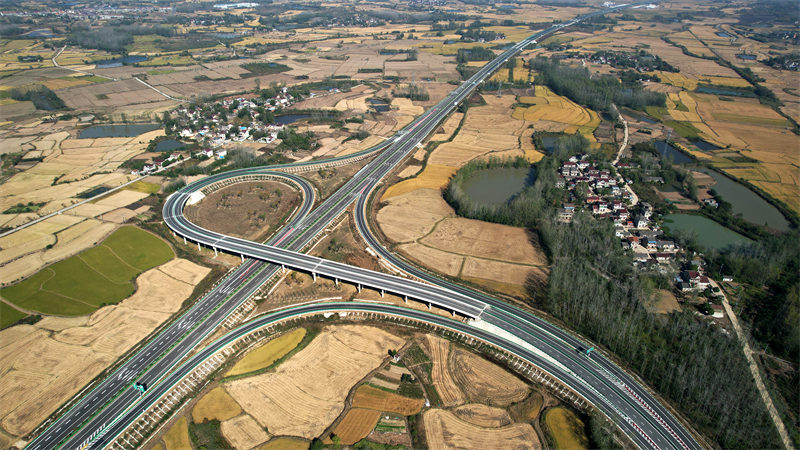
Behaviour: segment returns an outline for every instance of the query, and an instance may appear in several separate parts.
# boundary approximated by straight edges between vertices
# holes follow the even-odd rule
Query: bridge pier
[[[187,245],[188,245],[186,237],[183,237],[184,244]]]
[[[200,242],[196,243],[198,244],[198,251],[201,251],[201,246]]]
[[[214,251],[215,257],[216,258],[218,256],[217,249],[214,247],[212,247]]]
[[[286,268],[284,264],[281,264],[281,267],[282,273],[286,273]]]
[[[317,278],[317,274],[314,272],[312,272],[312,277],[314,282],[316,282]]]
[[[382,298],[384,298],[385,294],[385,293],[384,289],[381,289],[380,292]]]
[[[359,293],[361,292],[362,288],[361,284],[359,284],[361,283],[357,284],[357,289]]]
[[[338,286],[339,282],[338,278],[334,278],[335,284],[337,286]]]
[[[244,258],[243,254],[240,255],[242,263],[244,263]]]
[[[407,303],[408,303],[408,296],[406,295],[404,295],[404,302]]]
[[[427,302],[427,306],[429,310],[432,309],[432,304],[429,302]]]

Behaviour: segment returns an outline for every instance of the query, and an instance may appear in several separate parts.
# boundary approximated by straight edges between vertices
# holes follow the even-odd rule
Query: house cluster
[[[256,97],[248,98],[243,97],[226,99],[211,106],[193,106],[181,108],[177,111],[179,135],[184,138],[192,138],[197,141],[213,147],[218,147],[228,143],[249,140],[267,144],[274,142],[283,125],[268,123],[274,121],[274,113],[290,106],[296,101],[284,86],[279,89],[277,95],[271,98]]]
[[[627,208],[627,204],[632,198],[631,192],[625,188],[625,181],[615,175],[609,170],[596,168],[588,159],[588,155],[573,156],[560,167],[560,173],[556,183],[556,187],[565,188],[570,192],[570,200],[578,199],[576,192],[579,188],[585,196],[584,206],[600,218],[611,218],[617,224],[632,222],[631,215]],[[563,222],[570,222],[576,209],[575,203],[565,203],[559,211],[559,220]]]
[[[675,260],[680,247],[673,241],[664,237],[662,232],[657,229],[652,229],[646,226],[642,229],[617,226],[616,235],[622,239],[623,247],[632,251],[635,263],[640,265],[666,264]]]
[[[169,165],[171,162],[179,160],[182,156],[178,153],[173,153],[166,157],[160,157],[154,158],[149,162],[145,163],[145,164],[141,170],[132,170],[130,174],[137,176],[143,176],[155,172],[164,167]]]
[[[711,287],[711,282],[709,278],[698,271],[694,270],[685,270],[680,272],[679,276],[676,279],[677,285],[680,291],[684,292],[701,291]]]

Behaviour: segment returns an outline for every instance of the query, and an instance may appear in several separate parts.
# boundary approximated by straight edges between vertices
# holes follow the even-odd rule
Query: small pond
[[[654,143],[654,145],[660,154],[670,160],[675,164],[685,164],[694,162],[694,160],[690,157],[664,141],[658,141]]]
[[[386,101],[379,99],[373,98],[367,100],[371,107],[378,112],[386,112],[390,110],[390,106]]]
[[[695,141],[691,141],[691,144],[698,148],[699,150],[704,151],[713,151],[721,149],[721,147],[715,145],[703,140],[693,140]]]
[[[476,171],[463,184],[464,191],[473,201],[489,205],[502,205],[535,181],[535,169],[531,168],[498,167]]]
[[[720,37],[725,38],[730,38],[733,37],[729,34],[725,32],[716,32],[715,34]]]
[[[733,214],[741,214],[743,219],[754,224],[761,225],[765,224],[772,229],[783,231],[789,231],[789,223],[777,208],[772,205],[747,187],[713,170],[703,168],[697,169],[712,176],[716,182],[713,187],[723,200],[731,203]]]
[[[752,97],[755,95],[747,91],[739,91],[707,86],[698,86],[695,90],[695,92],[709,94],[726,96],[747,97]]]
[[[548,153],[552,153],[555,149],[555,145],[557,141],[557,137],[553,136],[543,136],[539,138],[541,142],[543,149]]]
[[[183,143],[174,139],[163,140],[158,142],[153,150],[159,152],[164,152],[176,150],[181,148],[187,145]]]
[[[161,124],[114,124],[112,125],[96,125],[88,127],[80,131],[78,137],[82,138],[124,137],[132,137],[161,128]]]
[[[95,61],[96,68],[108,68],[119,67],[123,65],[128,65],[137,63],[145,61],[148,59],[146,56],[138,55],[129,55],[124,57],[110,59]]]
[[[753,54],[736,54],[737,58],[744,60],[756,60],[757,56]]]
[[[301,120],[307,119],[312,117],[312,114],[287,114],[283,115],[275,116],[275,124],[280,125],[287,125],[295,122]]]
[[[677,230],[693,231],[697,234],[697,244],[707,249],[721,250],[731,245],[751,243],[751,240],[723,226],[712,220],[702,216],[686,214],[671,214],[664,217],[663,228],[669,232],[679,231]]]

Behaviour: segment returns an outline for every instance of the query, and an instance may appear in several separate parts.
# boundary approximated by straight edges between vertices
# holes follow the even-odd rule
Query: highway
[[[119,418],[140,396],[129,387],[135,380],[160,389],[174,375],[167,375],[234,310],[280,269],[280,265],[429,302],[496,327],[510,334],[505,345],[518,339],[514,353],[543,368],[581,394],[615,421],[635,444],[643,448],[700,448],[681,424],[638,384],[608,360],[594,356],[590,359],[576,352],[576,344],[586,345],[567,333],[535,317],[482,294],[414,273],[415,269],[396,259],[398,266],[430,284],[325,260],[298,253],[354,201],[359,200],[358,212],[365,206],[363,201],[381,179],[409,155],[487,77],[526,46],[579,20],[575,19],[540,32],[511,47],[481,69],[439,103],[379,147],[380,153],[343,186],[313,210],[314,189],[302,178],[264,168],[243,169],[210,176],[190,185],[168,198],[163,210],[165,223],[178,234],[206,246],[253,258],[247,260],[179,318],[150,340],[133,356],[37,437],[28,447],[34,449],[55,447],[78,448],[100,429],[104,437],[90,443],[91,448],[101,448],[113,434],[107,426],[124,427],[131,422]],[[191,194],[213,183],[237,176],[267,174],[284,178],[300,187],[304,193],[304,204],[292,219],[267,245],[214,233],[192,224],[183,217],[182,211]],[[368,240],[370,235],[360,211],[359,228]],[[376,242],[369,241],[388,261],[391,256]],[[586,16],[581,19],[620,8],[613,8]],[[486,332],[470,326],[471,333]]]

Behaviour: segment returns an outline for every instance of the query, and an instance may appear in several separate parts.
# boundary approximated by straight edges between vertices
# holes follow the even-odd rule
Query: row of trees
[[[614,76],[592,76],[586,68],[580,68],[562,65],[556,60],[539,57],[530,62],[532,69],[538,72],[535,83],[547,86],[559,95],[565,96],[576,102],[589,107],[597,111],[608,111],[612,104],[629,107],[633,109],[642,110],[648,106],[666,107],[666,98],[664,94],[643,89],[640,83],[621,84]]]

